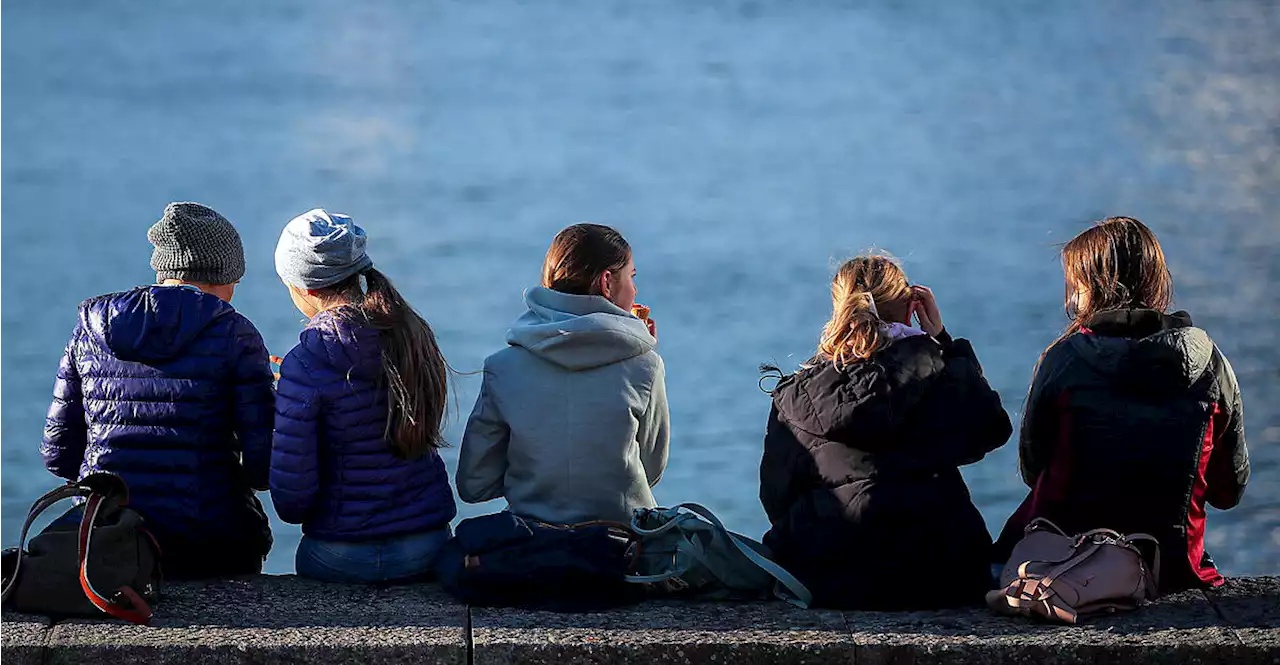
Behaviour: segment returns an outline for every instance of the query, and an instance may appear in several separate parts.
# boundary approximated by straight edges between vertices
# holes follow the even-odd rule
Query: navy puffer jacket
[[[271,542],[269,524],[252,488],[265,489],[270,455],[273,395],[267,352],[257,328],[225,301],[185,286],[147,286],[83,301],[77,325],[60,364],[41,449],[47,469],[69,481],[100,470],[118,474],[129,484],[132,506],[145,516],[162,546],[213,543],[267,553]]]
[[[319,312],[300,335],[300,342],[285,358],[281,366],[276,407],[276,425],[270,475],[271,496],[279,517],[287,522],[301,524],[304,534],[321,540],[356,541],[384,538],[442,528],[457,514],[443,459],[435,450],[410,461],[397,456],[384,436],[388,413],[387,389],[382,378],[380,332],[364,324],[356,308],[344,307]]]

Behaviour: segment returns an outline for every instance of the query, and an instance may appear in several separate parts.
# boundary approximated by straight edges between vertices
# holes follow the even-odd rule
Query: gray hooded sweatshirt
[[[537,520],[560,524],[597,520],[629,522],[634,508],[656,506],[650,488],[658,482],[668,460],[669,422],[664,366],[645,323],[601,297],[570,295],[539,287],[525,292],[528,309],[507,331],[508,347],[486,359],[481,391],[463,437],[456,480],[460,498],[470,504],[505,496],[513,513]]]

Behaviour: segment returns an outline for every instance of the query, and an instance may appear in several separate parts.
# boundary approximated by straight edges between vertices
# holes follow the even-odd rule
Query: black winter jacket
[[[980,602],[990,583],[990,536],[958,470],[1005,443],[1013,429],[997,393],[988,386],[970,343],[963,339],[952,341],[945,331],[936,339],[926,336],[907,337],[841,369],[817,360],[779,382],[774,392],[761,465],[761,500],[772,525],[764,540],[781,563],[814,591],[817,604],[832,607],[879,609],[922,609]],[[931,582],[904,593],[901,583],[927,573]]]
[[[1019,448],[1022,477],[1033,490],[1006,525],[993,553],[997,561],[1005,559],[1031,519],[1045,516],[1070,533],[1102,528],[1151,534],[1161,541],[1162,569],[1160,584],[1162,592],[1221,584],[1223,579],[1204,550],[1205,502],[1223,510],[1238,504],[1250,475],[1240,393],[1231,365],[1204,331],[1194,327],[1185,311],[1168,316],[1152,309],[1112,310],[1096,314],[1081,330],[1048,349],[1038,368],[1023,417]]]

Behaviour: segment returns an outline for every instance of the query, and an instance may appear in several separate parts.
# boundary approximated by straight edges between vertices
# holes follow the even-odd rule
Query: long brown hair
[[[542,286],[563,293],[578,295],[600,295],[599,278],[605,271],[615,271],[624,267],[631,256],[631,247],[620,233],[611,227],[597,224],[582,223],[565,228],[555,236],[546,254],[542,274]]]
[[[1062,247],[1062,261],[1066,285],[1065,308],[1071,322],[1059,340],[1079,331],[1097,312],[1116,309],[1145,308],[1166,312],[1172,304],[1173,284],[1162,249],[1154,233],[1137,219],[1126,217],[1109,217],[1078,235]]]
[[[403,298],[385,275],[372,267],[336,285],[320,290],[321,299],[342,299],[359,312],[370,326],[380,331],[382,379],[388,398],[388,414],[383,434],[399,457],[412,460],[446,445],[441,430],[447,406],[449,367],[428,324]],[[361,277],[366,287],[361,289]]]
[[[911,290],[904,272],[892,257],[881,255],[860,255],[843,263],[832,281],[831,289],[833,314],[823,329],[818,349],[820,356],[839,366],[846,365],[854,360],[867,358],[884,344],[880,330],[884,319],[880,312],[897,319],[904,316],[911,297]]]

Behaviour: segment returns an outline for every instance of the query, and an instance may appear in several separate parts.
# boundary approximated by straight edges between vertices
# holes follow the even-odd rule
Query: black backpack
[[[19,547],[5,550],[3,558],[3,608],[54,617],[113,617],[144,625],[150,623],[153,605],[158,598],[161,579],[159,546],[145,527],[143,517],[127,507],[129,492],[121,477],[108,473],[95,473],[51,491],[36,501],[23,525]],[[73,521],[74,513],[58,520],[27,542],[28,529],[39,515],[54,504],[66,498],[84,498],[83,515]]]
[[[458,525],[454,536],[442,548],[434,563],[435,572],[445,589],[461,602],[479,606],[515,607],[561,611],[589,611],[639,601],[644,593],[624,580],[633,560],[635,536],[624,525],[599,522],[570,525],[551,525],[521,518],[508,511],[465,520]]]

